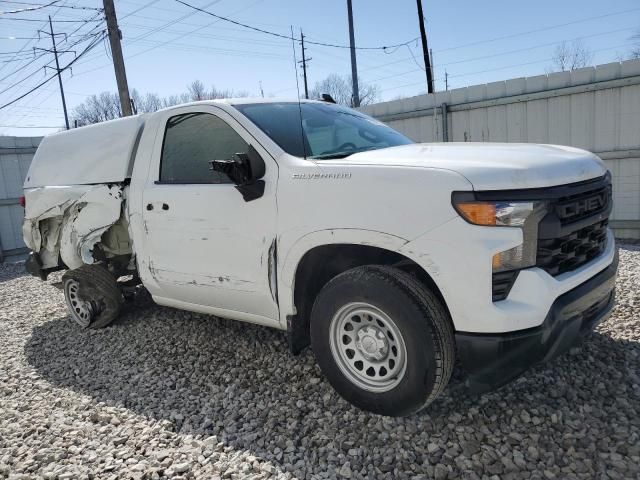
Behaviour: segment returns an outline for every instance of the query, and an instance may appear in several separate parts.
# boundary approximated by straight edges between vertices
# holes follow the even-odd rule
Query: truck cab
[[[469,385],[480,391],[503,384],[535,365],[562,353],[606,318],[612,309],[617,261],[615,241],[607,224],[612,205],[610,176],[599,157],[571,147],[525,144],[417,144],[378,121],[348,108],[320,101],[240,99],[198,102],[56,134],[44,138],[25,181],[26,210],[23,236],[33,252],[26,267],[44,279],[51,270],[66,269],[63,284],[72,319],[87,329],[111,324],[133,287],[144,287],[158,304],[274,327],[286,332],[289,347],[294,354],[310,344],[326,377],[343,397],[364,409],[387,415],[406,415],[425,407],[446,388],[457,356],[467,372]]]

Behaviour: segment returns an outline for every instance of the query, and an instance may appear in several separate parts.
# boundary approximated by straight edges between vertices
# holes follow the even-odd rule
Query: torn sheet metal
[[[26,191],[26,209],[23,230],[25,241],[32,250],[41,254],[44,269],[57,266],[59,255],[68,267],[73,269],[85,264],[94,263],[93,246],[100,241],[102,234],[120,219],[125,191],[125,187],[120,185],[103,185],[95,185],[64,187],[44,187]]]

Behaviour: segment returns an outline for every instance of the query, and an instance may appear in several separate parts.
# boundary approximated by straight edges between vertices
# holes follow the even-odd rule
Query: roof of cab
[[[311,103],[332,104],[321,100],[300,99],[300,100],[293,98],[273,98],[251,97],[242,97],[240,98],[233,98],[217,99],[196,101],[173,105],[162,110],[166,110],[181,107],[203,105],[228,105],[261,104],[284,103]]]

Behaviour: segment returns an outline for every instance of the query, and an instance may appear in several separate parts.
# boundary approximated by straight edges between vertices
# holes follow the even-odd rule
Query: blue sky
[[[499,0],[482,2],[469,0],[423,0],[430,46],[433,50],[437,90],[444,89],[445,69],[452,88],[545,73],[551,66],[556,44],[578,38],[593,51],[593,64],[606,63],[626,57],[631,49],[631,36],[640,29],[640,2],[636,0],[540,0],[536,3]],[[192,10],[174,0],[115,0],[123,38],[123,48],[130,88],[166,95],[184,92],[189,82],[198,78],[208,85],[260,95],[260,81],[266,95],[296,96],[296,81],[290,41],[248,30]],[[6,20],[13,17],[40,21],[52,14],[56,31],[73,33],[65,43],[80,42],[72,48],[78,53],[90,42],[89,32],[99,32],[102,24],[77,22],[98,14],[89,8],[102,7],[100,0],[67,0],[42,10],[0,15],[0,92],[0,106],[18,97],[51,75],[43,66],[53,58],[48,55],[33,60],[33,47],[50,48],[50,39],[36,31],[46,25],[37,21]],[[266,30],[289,36],[291,24],[297,36],[302,27],[307,40],[345,45],[349,42],[345,0],[304,1],[282,0],[186,0],[196,6]],[[426,92],[419,41],[406,46],[386,50],[358,50],[358,64],[361,80],[378,85],[383,101]],[[415,0],[353,0],[357,46],[365,47],[391,45],[408,41],[419,36]],[[53,132],[64,123],[57,81],[52,81],[9,107],[0,110],[0,135],[39,135]],[[70,111],[90,94],[117,90],[107,43],[102,42],[75,63],[72,70],[62,73]],[[308,44],[310,87],[331,73],[346,74],[350,73],[349,50]],[[14,0],[0,3],[0,11],[31,7]],[[61,56],[62,66],[74,58],[72,53]],[[23,0],[28,4],[44,4],[51,0]],[[22,50],[17,56],[9,53]]]

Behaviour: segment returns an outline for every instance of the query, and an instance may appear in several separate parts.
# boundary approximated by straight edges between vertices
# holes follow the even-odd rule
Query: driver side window
[[[167,122],[162,150],[160,169],[160,183],[200,184],[205,183],[232,183],[228,176],[222,173],[210,170],[209,160],[230,159],[236,153],[247,152],[249,146],[232,127],[215,115],[199,112],[195,112],[172,116]]]

